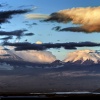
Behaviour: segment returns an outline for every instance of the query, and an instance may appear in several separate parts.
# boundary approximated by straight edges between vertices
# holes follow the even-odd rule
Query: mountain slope
[[[16,55],[9,50],[4,48],[5,47],[0,46],[0,59],[6,60],[10,60],[8,61],[13,60],[22,61],[24,60],[20,57]]]
[[[62,61],[65,62],[77,63],[84,64],[93,64],[94,63],[95,64],[100,63],[100,52],[93,50],[79,50],[72,52],[67,55],[67,57]]]
[[[15,51],[17,52],[13,51],[16,55],[17,55],[22,58],[26,61],[33,62],[46,63],[51,63],[56,60],[56,58],[51,52],[47,51],[43,51],[29,50],[31,51],[27,50],[29,51]]]
[[[15,51],[12,49],[13,50],[5,48],[2,46],[0,46],[0,59],[8,61],[16,61],[14,60],[20,61],[24,61],[36,63],[51,63],[56,60],[56,58],[51,52],[47,51],[40,51],[32,50],[28,51],[30,50],[26,51]]]

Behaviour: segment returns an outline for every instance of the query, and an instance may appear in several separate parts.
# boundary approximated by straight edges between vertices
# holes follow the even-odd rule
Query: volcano
[[[0,60],[9,60],[10,61],[14,60],[17,61],[15,60],[19,61],[23,61],[23,59],[12,52],[8,49],[3,47],[4,46],[0,46]]]
[[[100,64],[100,52],[99,52],[96,50],[76,50],[78,51],[70,52],[67,56],[63,61],[64,62],[68,63],[68,62],[76,64]]]
[[[36,63],[50,63],[56,60],[56,58],[51,52],[47,51],[35,51],[37,50],[28,51],[30,50],[26,51],[18,51],[12,50],[5,48],[2,46],[0,46],[0,60],[13,61],[24,61]]]

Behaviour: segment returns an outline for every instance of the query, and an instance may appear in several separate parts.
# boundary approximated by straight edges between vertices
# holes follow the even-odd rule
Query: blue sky
[[[23,14],[21,15],[14,15],[12,19],[8,20],[12,23],[5,23],[1,24],[1,28],[0,30],[5,31],[11,31],[21,29],[27,29],[29,33],[30,32],[34,33],[36,35],[29,37],[23,37],[20,41],[22,42],[26,40],[27,38],[28,42],[35,43],[37,41],[42,41],[44,43],[48,43],[50,42],[55,43],[60,42],[58,43],[71,42],[82,42],[89,41],[96,42],[100,42],[100,33],[95,33],[97,32],[90,34],[85,34],[82,32],[68,32],[70,31],[64,32],[59,32],[51,29],[56,26],[67,27],[71,27],[72,25],[72,23],[71,22],[67,24],[65,23],[61,23],[53,22],[55,23],[49,22],[40,22],[39,20],[31,19],[26,19],[25,16],[27,14]],[[0,3],[6,5],[4,4],[8,4],[7,6],[1,7],[1,11],[4,10],[11,10],[22,9],[27,8],[32,9],[32,7],[38,7],[31,12],[33,14],[37,13],[44,14],[48,14],[48,15],[54,12],[58,12],[60,10],[69,9],[79,7],[95,7],[100,6],[100,0],[66,0],[0,0]],[[74,50],[66,50],[62,48],[60,49],[51,49],[47,51],[51,51],[58,59],[64,59],[67,53]],[[88,48],[77,48],[80,49],[90,49],[99,50],[100,48],[100,47],[94,47],[90,48],[86,47]],[[28,21],[28,24],[37,23],[37,25],[33,25],[32,27],[27,26],[26,23],[22,23],[25,21]],[[24,7],[20,8],[20,6],[23,6],[24,4]],[[16,40],[10,40],[14,42]],[[59,40],[61,41],[58,41]],[[59,51],[61,52],[58,52]]]

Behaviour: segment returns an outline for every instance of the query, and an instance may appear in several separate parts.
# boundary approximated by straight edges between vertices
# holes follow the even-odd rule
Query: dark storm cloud
[[[77,47],[91,47],[100,46],[100,43],[88,42],[78,42],[80,43],[75,42],[63,43],[48,43],[38,44],[25,42],[21,43],[11,43],[7,42],[2,45],[6,46],[4,45],[9,46],[15,46],[16,47],[15,50],[46,50],[52,48],[58,49],[63,47],[65,49],[71,49],[69,50],[73,49],[77,49]]]
[[[4,11],[0,11],[0,24],[5,23],[10,21],[7,20],[12,18],[12,15],[21,14],[27,13],[28,12],[32,10],[26,9],[23,10],[14,10]]]

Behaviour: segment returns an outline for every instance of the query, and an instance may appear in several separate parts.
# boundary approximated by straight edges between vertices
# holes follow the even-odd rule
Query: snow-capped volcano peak
[[[100,61],[100,52],[99,52],[96,50],[79,50],[69,53],[67,57],[65,57],[67,58],[62,61],[67,62],[73,62],[71,63],[75,62],[80,61],[81,64],[86,62],[90,63],[90,61],[94,63],[99,63]]]

